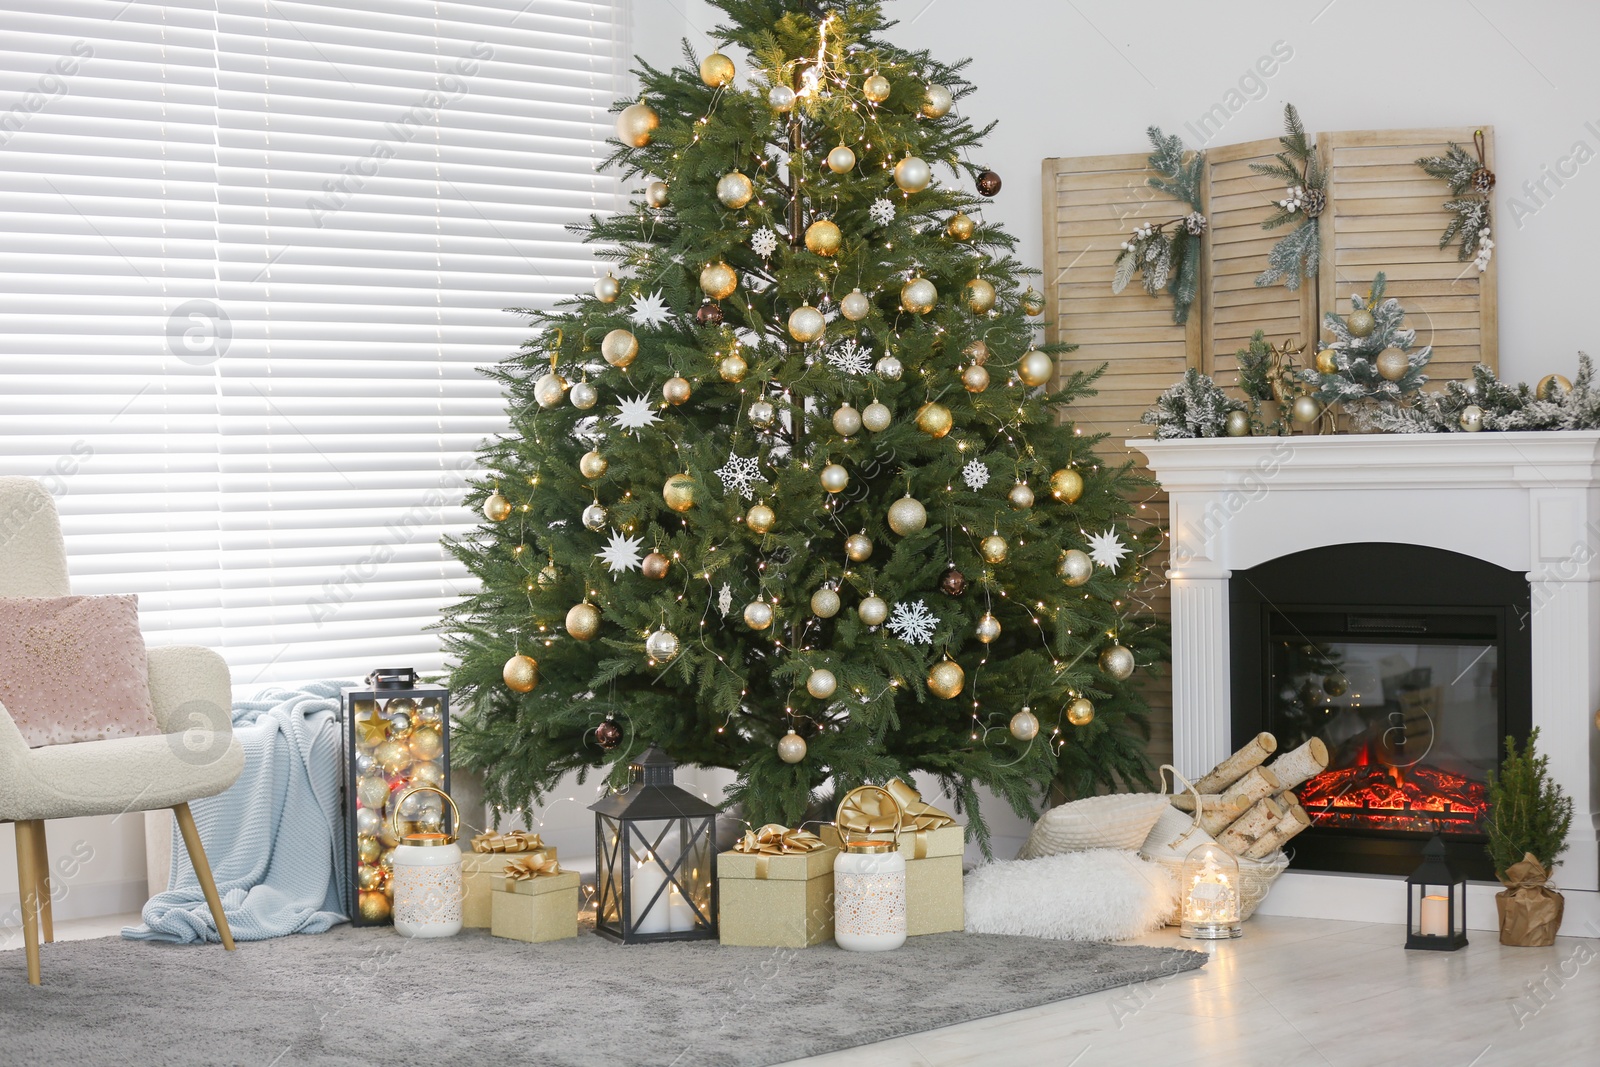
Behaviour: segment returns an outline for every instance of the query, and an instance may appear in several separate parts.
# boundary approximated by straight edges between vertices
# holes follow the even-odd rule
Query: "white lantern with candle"
[[[1194,848],[1186,857],[1180,884],[1181,936],[1193,939],[1219,939],[1238,938],[1242,933],[1239,869],[1237,861],[1228,851],[1209,841]]]
[[[883,951],[901,947],[907,938],[906,861],[897,846],[902,817],[898,803],[888,791],[876,786],[864,786],[846,793],[836,817],[842,849],[834,861],[834,937],[840,948],[855,951]],[[887,841],[872,837],[852,837],[845,824],[845,812],[859,795],[872,792],[878,801],[876,811],[892,813],[892,826],[886,826]]]
[[[449,825],[453,829],[459,825],[459,814],[448,794],[434,786],[420,786],[408,789],[390,811],[391,829],[400,840],[393,853],[393,920],[395,932],[405,937],[428,938],[451,936],[461,931],[463,893],[462,856],[453,833],[421,832],[400,836],[395,820],[409,799],[420,793],[436,793],[449,803],[454,817]]]

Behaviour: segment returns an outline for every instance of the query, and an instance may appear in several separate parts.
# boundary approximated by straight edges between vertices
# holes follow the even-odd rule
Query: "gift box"
[[[547,856],[552,865],[558,860],[557,849],[553,846],[543,846],[538,835],[516,832],[507,834],[488,833],[478,834],[471,843],[474,851],[463,854],[463,928],[490,928],[492,921],[492,892],[504,888],[507,860],[518,855],[537,853]]]
[[[579,893],[580,877],[574,870],[524,879],[501,877],[499,886],[491,892],[491,914],[490,931],[494,936],[532,943],[544,942],[576,937],[578,928]],[[502,855],[500,859],[503,868],[505,859]]]
[[[721,944],[742,946],[804,948],[833,938],[833,863],[839,849],[818,843],[811,851],[775,854],[734,850],[717,855],[720,909],[719,928]]]
[[[965,826],[955,823],[952,817],[923,801],[915,789],[898,780],[891,780],[885,787],[901,808],[898,817],[892,811],[862,810],[853,814],[856,824],[850,827],[852,840],[864,837],[888,841],[895,836],[891,830],[897,818],[901,826],[898,838],[899,851],[906,861],[907,932],[909,936],[964,930],[965,923],[963,885],[963,856],[965,848]],[[842,843],[837,826],[824,826],[820,834],[825,843],[839,848]]]

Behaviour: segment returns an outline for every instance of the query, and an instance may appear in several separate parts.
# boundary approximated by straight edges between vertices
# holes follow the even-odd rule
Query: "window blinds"
[[[138,591],[151,640],[206,642],[229,658],[236,686],[359,675],[376,665],[444,666],[431,625],[468,579],[439,543],[475,520],[458,502],[480,441],[506,427],[503,398],[476,369],[501,360],[528,332],[504,307],[546,305],[592,283],[595,265],[564,224],[616,206],[615,181],[597,174],[622,65],[617,4],[557,0],[467,3],[291,3],[286,0],[206,0],[191,7],[136,3],[112,24],[68,2],[0,18],[29,26],[31,66],[13,57],[10,70],[39,69],[80,30],[100,33],[81,68],[105,100],[96,114],[76,87],[14,135],[5,152],[28,145],[30,162],[2,178],[48,203],[51,182],[64,187],[48,228],[13,192],[7,217],[7,273],[38,282],[32,294],[8,288],[2,472],[42,475],[75,447],[92,450],[56,486],[76,591]]]

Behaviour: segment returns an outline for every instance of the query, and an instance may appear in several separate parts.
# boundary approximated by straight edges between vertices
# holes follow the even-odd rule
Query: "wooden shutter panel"
[[[1448,186],[1416,166],[1417,158],[1445,155],[1450,140],[1470,150],[1476,126],[1444,129],[1356,131],[1320,135],[1319,148],[1329,170],[1329,210],[1323,217],[1323,268],[1320,289],[1322,310],[1348,313],[1351,292],[1365,292],[1377,270],[1387,273],[1387,295],[1398,299],[1407,312],[1406,324],[1417,330],[1419,344],[1432,344],[1434,349],[1427,373],[1430,380],[1466,379],[1477,362],[1498,369],[1496,282],[1498,255],[1481,275],[1471,261],[1457,260],[1457,244],[1441,250],[1437,243],[1452,215],[1442,207],[1449,194]],[[1493,170],[1493,129],[1485,127],[1487,165]]]

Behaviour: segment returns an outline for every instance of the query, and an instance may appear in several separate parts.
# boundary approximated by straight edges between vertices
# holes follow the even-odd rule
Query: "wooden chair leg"
[[[45,825],[45,820],[35,820],[33,824],[36,847],[36,860],[39,914],[41,919],[42,939],[44,943],[54,943],[53,928],[52,899],[49,881],[49,860]]]
[[[28,981],[36,987],[41,984],[37,896],[36,841],[32,821],[19,821],[14,824],[15,832],[19,887]]]
[[[185,802],[173,807],[191,862],[201,886],[217,927],[222,943],[227,950],[234,950],[235,946],[202,844],[189,805]]]

